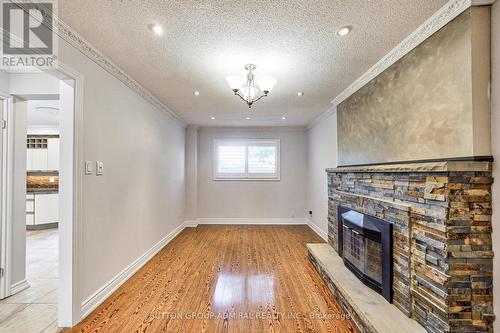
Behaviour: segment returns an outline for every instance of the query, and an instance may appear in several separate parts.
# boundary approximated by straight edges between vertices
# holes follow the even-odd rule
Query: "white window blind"
[[[218,173],[240,174],[245,172],[245,146],[219,146],[219,156]]]
[[[231,179],[243,179],[245,180],[258,179],[279,180],[279,140],[273,139],[234,140],[222,139],[216,139],[214,142],[214,177],[216,180]]]

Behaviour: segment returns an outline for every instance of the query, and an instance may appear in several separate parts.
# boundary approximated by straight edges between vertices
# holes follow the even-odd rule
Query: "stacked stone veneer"
[[[492,332],[493,315],[491,213],[491,164],[487,162],[445,162],[405,165],[328,169],[329,205],[328,242],[337,251],[338,216],[337,209],[339,204],[393,223],[394,240],[393,255],[394,271],[393,302],[402,312],[418,321],[428,332]]]

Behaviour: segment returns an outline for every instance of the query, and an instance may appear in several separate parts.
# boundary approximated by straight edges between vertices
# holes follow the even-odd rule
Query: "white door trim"
[[[0,169],[1,194],[0,210],[1,214],[0,219],[0,266],[3,270],[3,276],[0,276],[0,299],[4,298],[10,295],[11,288],[10,283],[10,274],[7,274],[7,269],[10,265],[11,229],[10,221],[12,216],[11,198],[9,196],[9,186],[11,186],[9,181],[9,170],[11,173],[12,169],[8,167],[8,163],[11,159],[8,158],[9,154],[9,134],[13,131],[8,131],[9,121],[9,114],[11,107],[11,98],[8,92],[0,92],[0,103],[2,103],[2,113],[0,117],[1,122],[5,121],[6,128],[1,130],[1,134],[2,136],[0,149],[1,155],[0,159],[1,163]]]
[[[59,61],[57,72],[62,75],[61,80],[70,79],[74,81],[73,135],[71,142],[73,156],[69,166],[61,159],[60,171],[67,166],[66,173],[61,172],[61,176],[67,178],[67,192],[72,194],[70,207],[60,210],[60,221],[72,221],[66,224],[60,223],[59,228],[59,290],[58,313],[58,326],[63,327],[71,327],[78,323],[82,317],[80,303],[82,287],[78,280],[83,262],[82,257],[82,233],[81,222],[83,218],[83,194],[82,189],[83,175],[83,95],[84,77],[79,72]],[[62,140],[60,151],[64,149]],[[66,181],[62,177],[61,182]]]

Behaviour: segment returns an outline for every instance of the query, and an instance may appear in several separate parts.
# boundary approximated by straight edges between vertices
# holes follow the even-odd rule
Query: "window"
[[[216,139],[214,142],[214,179],[219,180],[231,179],[256,180],[279,180],[279,173],[280,141],[275,139],[231,140],[233,139]]]

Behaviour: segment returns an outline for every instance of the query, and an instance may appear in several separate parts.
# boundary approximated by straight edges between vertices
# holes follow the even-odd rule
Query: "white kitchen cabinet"
[[[26,225],[31,226],[35,224],[34,221],[34,214],[32,213],[26,213]]]
[[[35,207],[34,216],[34,223],[35,225],[51,223],[57,223],[59,219],[59,195],[56,193],[52,194],[35,194],[34,209]]]
[[[26,225],[34,225],[34,199],[35,195],[32,193],[27,193],[26,198]]]
[[[27,170],[33,170],[32,166],[33,150],[28,148],[27,151],[27,165],[26,163]]]
[[[40,138],[32,137],[28,137],[27,154],[27,171],[59,171],[59,143],[60,139],[58,137]]]
[[[31,154],[31,168],[27,170],[49,170],[47,169],[48,163],[48,149],[28,149],[28,154]]]
[[[48,170],[59,170],[59,138],[49,138],[47,141],[48,148],[47,169]]]
[[[34,199],[31,200],[27,199],[26,204],[26,212],[29,213],[29,212],[33,213],[34,211]]]

